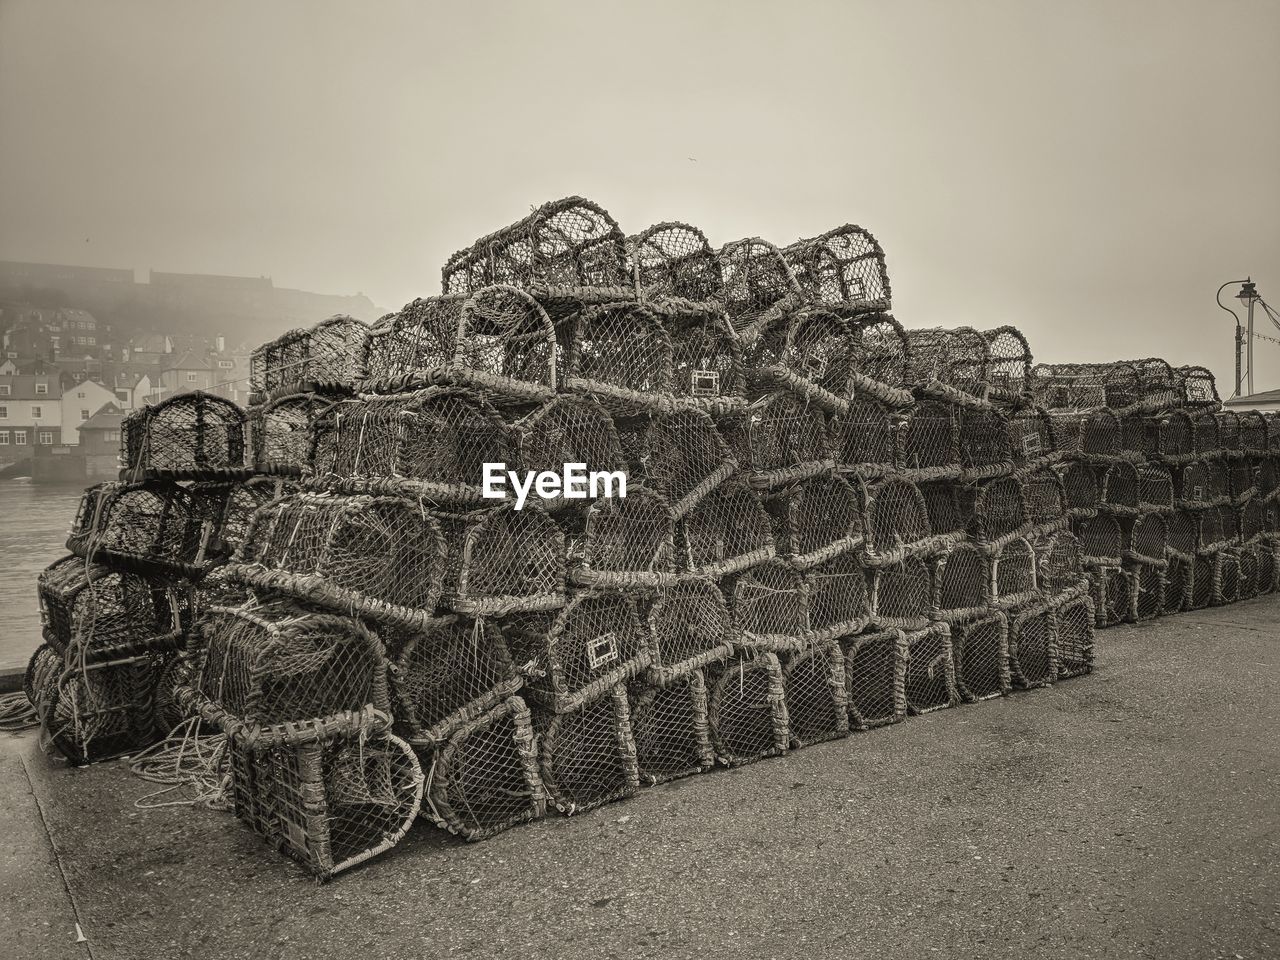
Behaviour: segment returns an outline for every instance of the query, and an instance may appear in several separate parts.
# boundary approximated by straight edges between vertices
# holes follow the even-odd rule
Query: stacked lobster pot
[[[186,674],[185,638],[203,598],[219,590],[220,569],[244,536],[252,511],[278,493],[276,482],[255,476],[246,461],[245,415],[236,405],[216,395],[193,391],[132,412],[122,423],[122,479],[86,489],[66,544],[71,554],[48,567],[37,582],[46,642],[35,652],[27,673],[27,690],[49,739],[74,763],[85,763],[135,751],[163,738],[183,718],[173,701],[173,688]]]

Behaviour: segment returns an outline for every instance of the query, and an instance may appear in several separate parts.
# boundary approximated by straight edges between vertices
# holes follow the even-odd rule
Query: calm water
[[[0,670],[24,667],[32,652],[41,641],[39,609],[36,594],[36,579],[42,569],[67,553],[64,544],[79,502],[81,491],[79,487],[34,485],[28,479],[0,480],[0,637]]]

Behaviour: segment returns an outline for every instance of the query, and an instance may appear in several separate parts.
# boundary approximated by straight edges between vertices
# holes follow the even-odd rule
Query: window
[[[50,431],[40,431],[38,435],[38,443],[41,445],[53,445],[53,433]]]
[[[11,386],[7,384],[2,384],[4,385],[0,385],[0,396],[11,396]]]
[[[31,415],[33,419],[38,419],[42,417],[42,407],[38,405],[33,405],[31,408]]]
[[[118,443],[120,440],[120,431],[104,431],[104,441],[110,443]]]
[[[89,410],[82,408],[80,412],[80,418],[82,422],[89,420],[91,415]]]
[[[129,391],[125,390],[118,390],[115,391],[116,398],[124,403],[128,403],[129,399]]]
[[[48,383],[35,383],[35,394],[39,396],[48,395]]]
[[[96,337],[91,336],[86,338],[88,345],[96,345]]]
[[[23,446],[27,445],[28,441],[27,435],[25,431],[20,430],[18,431],[14,431],[14,439],[15,445]]]
[[[0,405],[0,419],[8,419],[8,410],[7,405]]]
[[[86,398],[85,397],[85,392],[83,391],[78,391],[77,394],[77,398],[82,399]]]
[[[187,382],[193,383],[197,381],[197,372],[186,372],[186,378]]]
[[[219,367],[222,369],[234,369],[234,361],[224,360],[219,360]]]
[[[8,430],[0,431],[0,446],[8,446],[10,443],[10,434]]]

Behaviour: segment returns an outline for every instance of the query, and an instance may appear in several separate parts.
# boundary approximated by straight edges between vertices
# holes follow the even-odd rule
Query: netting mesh
[[[1191,414],[1192,426],[1192,443],[1194,452],[1199,456],[1212,455],[1217,455],[1223,447],[1219,438],[1219,421],[1212,410],[1199,410]]]
[[[1037,556],[1037,583],[1047,595],[1056,596],[1079,587],[1084,580],[1085,575],[1080,541],[1075,534],[1064,530],[1038,539],[1032,544]]]
[[[865,496],[859,480],[849,482],[833,475],[819,475],[787,487],[764,501],[772,523],[774,541],[779,555],[785,556],[798,567],[805,568],[860,547],[865,532],[863,510]]]
[[[249,584],[343,612],[354,612],[377,620],[411,626],[426,623],[440,598],[446,567],[446,548],[440,525],[418,505],[398,497],[349,496],[306,492],[291,495],[268,505],[255,514],[233,575]]]
[[[970,518],[969,533],[974,542],[987,551],[994,551],[1014,537],[1023,536],[1029,532],[1030,522],[1022,492],[1022,483],[1016,477],[1001,477],[960,487],[961,505]]]
[[[1097,627],[1110,627],[1131,619],[1133,592],[1131,581],[1127,573],[1120,566],[1104,565],[1089,567],[1090,580],[1089,584],[1090,594],[1095,610],[1095,621]]]
[[[430,756],[426,808],[434,822],[456,834],[475,840],[489,837],[515,825],[543,817],[546,806],[545,792],[538,770],[538,749],[528,708],[520,697],[509,697],[461,723],[449,735],[447,741]]]
[[[790,735],[782,669],[777,657],[770,651],[741,656],[712,669],[708,707],[708,720],[712,743],[717,759],[726,765],[736,766],[783,753],[789,745]]]
[[[708,691],[702,670],[694,670],[675,676],[667,686],[646,686],[633,691],[631,703],[632,728],[636,746],[639,775],[642,784],[657,784],[708,770],[714,765],[715,757],[711,744],[707,713],[708,707]]]
[[[848,224],[815,237],[798,241],[783,249],[783,254],[805,296],[812,302],[830,306],[841,306],[861,311],[887,309],[892,297],[883,248],[870,232],[859,226]]]
[[[282,392],[299,392],[303,389],[328,388],[350,385],[363,374],[369,327],[361,321],[340,314],[319,322],[308,329],[290,331],[256,349],[250,357],[251,388],[260,395],[272,396]]]
[[[566,383],[571,389],[592,394],[619,413],[657,409],[670,406],[676,374],[674,350],[670,334],[652,308],[636,303],[619,302],[587,307],[560,326],[562,340],[566,340]]]
[[[672,302],[655,308],[671,342],[672,360],[671,392],[678,406],[692,406],[721,414],[742,408],[746,405],[747,384],[742,348],[726,314],[717,307],[705,304],[689,304]]]
[[[176,628],[176,598],[166,581],[148,578],[136,573],[90,563],[79,557],[69,556],[54,562],[39,574],[37,585],[45,641],[62,657],[75,648],[75,658],[90,661],[109,659],[126,651],[138,653],[164,643],[161,638]]]
[[[1104,564],[1119,565],[1124,547],[1124,539],[1120,523],[1115,517],[1104,514],[1074,522],[1073,531],[1080,540],[1081,554],[1087,564]]]
[[[1179,390],[1182,403],[1189,406],[1198,405],[1211,405],[1216,406],[1219,402],[1219,397],[1214,376],[1207,368],[1200,366],[1182,366],[1175,369],[1175,380]]]
[[[1174,484],[1172,474],[1168,467],[1158,464],[1146,464],[1138,469],[1139,479],[1138,504],[1142,510],[1153,511],[1171,511],[1174,503]]]
[[[783,686],[791,747],[801,747],[845,736],[850,733],[844,659],[840,645],[833,640],[813,645],[802,651],[786,655],[783,665]]]
[[[1108,466],[1102,475],[1100,508],[1117,515],[1128,516],[1137,512],[1139,504],[1140,480],[1137,470],[1132,463],[1120,462]]]
[[[335,397],[314,393],[284,395],[273,401],[250,408],[249,421],[254,470],[261,473],[300,475],[309,467],[312,449],[311,428],[316,418],[335,401]]]
[[[1069,505],[1064,482],[1055,471],[1046,466],[1020,474],[1021,491],[1029,522],[1035,532],[1049,532],[1065,525],[1068,515]]]
[[[680,222],[664,222],[652,226],[627,240],[637,287],[643,296],[654,300],[677,298],[695,302],[718,301],[723,299],[724,285],[719,263],[703,232],[696,227]]]
[[[750,473],[753,486],[766,489],[829,470],[833,464],[833,453],[827,442],[827,417],[819,407],[789,393],[779,392],[757,399],[742,416],[734,417],[722,423],[734,460]]]
[[[1126,559],[1152,564],[1161,563],[1165,559],[1167,544],[1167,529],[1165,519],[1160,514],[1147,514],[1121,523],[1125,539],[1123,555]]]
[[[841,641],[845,663],[849,722],[852,729],[864,730],[900,721],[906,716],[905,675],[908,649],[906,635],[897,629],[859,634]]]
[[[927,509],[919,488],[910,481],[898,478],[888,478],[870,486],[865,513],[866,531],[864,549],[868,562],[876,564],[892,563],[908,556],[918,555],[936,547]]]
[[[739,469],[728,446],[710,416],[700,411],[686,410],[621,421],[619,427],[625,453],[632,467],[628,482],[642,482],[667,498],[677,516],[682,516],[707,494]]]
[[[515,422],[518,438],[519,464],[526,471],[560,473],[570,464],[579,464],[589,473],[604,471],[625,473],[626,466],[620,440],[611,418],[597,402],[588,397],[559,396]],[[585,480],[572,492],[558,486],[551,496],[539,495],[542,508],[552,512],[582,505],[591,492]]]
[[[679,582],[656,590],[645,615],[651,671],[659,683],[670,684],[691,671],[725,659],[731,654],[735,633],[733,621],[723,593],[714,581],[698,579]]]
[[[916,557],[907,557],[899,563],[870,570],[870,622],[881,628],[895,628],[907,630],[920,630],[928,624],[933,606],[933,588],[929,567],[923,559]]]
[[[1067,464],[1061,473],[1068,514],[1072,517],[1087,517],[1095,514],[1101,498],[1101,471],[1092,464],[1079,462]]]
[[[1013,468],[1017,454],[1013,446],[1012,428],[1008,416],[992,408],[972,406],[960,406],[957,412],[958,430],[957,434],[959,462],[962,467],[979,475],[987,475],[996,471],[1005,472]]]
[[[1029,407],[1008,413],[1008,433],[1013,461],[1020,469],[1027,469],[1054,462],[1061,457],[1054,429],[1054,418],[1046,409],[1037,407]]]
[[[801,572],[784,560],[772,559],[750,568],[736,578],[732,587],[732,613],[743,644],[775,650],[793,649],[803,644],[810,629],[808,586]]]
[[[61,660],[51,648],[42,645],[28,670],[31,699],[45,735],[74,765],[95,762],[148,746],[164,734],[155,725],[154,694],[157,677],[164,658],[147,655],[135,656],[83,669],[73,667],[64,669]]]
[[[1192,597],[1192,578],[1194,570],[1194,556],[1190,559],[1180,556],[1169,556],[1165,573],[1165,590],[1162,614],[1168,615],[1191,609]]]
[[[390,386],[413,377],[426,381],[434,377],[444,379],[457,354],[462,307],[468,298],[464,295],[418,298],[397,312],[384,316],[371,328],[367,338],[363,369],[364,384],[375,393],[380,385]]]
[[[440,514],[439,518],[448,550],[442,604],[457,613],[498,616],[514,611],[552,609],[562,605],[566,578],[564,536],[551,517],[528,503],[521,511],[510,505],[463,514]]]
[[[670,577],[675,568],[674,547],[675,518],[665,497],[644,487],[628,488],[628,496],[624,498],[601,498],[591,505],[581,537],[569,538],[569,562],[574,582],[584,585],[637,586],[653,586]]]
[[[971,396],[983,396],[987,389],[989,373],[989,346],[983,334],[970,327],[950,328],[918,328],[907,330],[911,363],[907,379],[919,388],[935,389],[938,384]]]
[[[1025,602],[1033,598],[1042,589],[1038,577],[1038,559],[1030,542],[1026,539],[1016,538],[1004,544],[995,556],[994,565],[994,601],[1003,607]]]
[[[910,401],[909,387],[910,355],[909,339],[905,330],[892,316],[884,313],[872,313],[849,318],[847,322],[856,339],[850,349],[852,355],[850,384],[854,394],[864,394],[898,407]]]
[[[1166,516],[1166,552],[1188,561],[1195,552],[1197,547],[1198,523],[1194,514],[1185,510],[1176,510]]]
[[[995,612],[974,620],[951,626],[951,640],[953,649],[956,690],[965,702],[977,702],[1006,694],[1011,688],[1009,665],[1008,624],[1003,613]]]
[[[1239,415],[1233,411],[1221,410],[1216,413],[1218,440],[1218,447],[1223,451],[1232,452],[1241,451],[1241,423]]]
[[[1213,554],[1212,569],[1211,604],[1215,606],[1233,603],[1240,599],[1241,581],[1241,566],[1239,557],[1233,550],[1223,549]]]
[[[924,400],[911,410],[902,432],[902,462],[905,469],[915,472],[923,478],[939,477],[958,471],[947,468],[958,468],[960,461],[959,432],[959,412],[956,404],[938,400]]]
[[[737,331],[749,341],[774,318],[793,309],[802,302],[803,294],[782,252],[772,244],[759,238],[748,238],[723,245],[716,253],[724,286],[724,303]]]
[[[956,705],[960,700],[956,686],[952,646],[949,628],[944,624],[935,625],[906,634],[907,656],[904,679],[905,700],[909,713],[916,715],[924,714]]]
[[[606,695],[569,714],[535,714],[535,730],[540,731],[540,774],[550,799],[558,810],[567,815],[572,815],[633,794],[639,787],[639,773],[627,694],[624,686],[618,684]]]
[[[694,574],[702,576],[722,576],[739,571],[771,557],[775,550],[770,518],[756,494],[745,484],[731,479],[715,488],[690,509],[676,524],[676,555],[679,566]]]
[[[874,399],[854,398],[840,415],[831,417],[828,425],[831,454],[838,468],[843,472],[870,477],[877,476],[902,469],[905,465],[902,441],[906,419],[904,415]],[[950,456],[949,452],[944,451],[943,456]]]
[[[812,637],[818,640],[834,639],[859,631],[869,622],[870,614],[866,573],[857,555],[844,553],[807,569],[803,574],[809,597],[809,626]]]
[[[1095,617],[1091,599],[1086,595],[1079,595],[1054,605],[1054,622],[1057,674],[1059,680],[1081,675],[1090,672],[1093,666]]]
[[[1229,477],[1220,463],[1205,461],[1194,461],[1184,465],[1174,473],[1175,505],[1187,509],[1199,509],[1219,505],[1229,500]]]
[[[988,361],[987,372],[990,396],[1008,399],[1022,398],[1030,395],[1032,356],[1026,337],[1016,328],[1008,325],[981,332],[987,342]]]
[[[1052,683],[1055,678],[1055,635],[1053,610],[1045,605],[1038,604],[1024,609],[1013,615],[1009,627],[1009,659],[1011,676],[1018,687],[1029,688]]]
[[[122,422],[123,456],[127,469],[135,479],[155,475],[194,477],[244,471],[246,449],[246,416],[243,410],[227,399],[208,393],[198,391],[176,395],[152,405],[142,407],[126,416]]]
[[[1133,592],[1132,619],[1136,622],[1145,621],[1163,614],[1167,587],[1164,562],[1159,564],[1143,563],[1133,563],[1128,570]]]
[[[209,559],[206,554],[216,532],[213,520],[200,516],[190,491],[170,481],[147,481],[136,484],[109,482],[89,488],[83,497],[66,546],[75,555],[144,570],[160,569],[195,575],[201,574]]]
[[[958,542],[948,552],[937,560],[934,566],[934,613],[939,620],[954,622],[982,615],[994,601],[994,575],[992,558],[984,555],[972,542]]]

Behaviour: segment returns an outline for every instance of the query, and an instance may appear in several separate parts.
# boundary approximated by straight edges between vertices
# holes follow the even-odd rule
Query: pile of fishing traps
[[[441,295],[417,300],[369,327],[341,316],[282,336],[254,351],[248,415],[212,395],[182,394],[127,418],[122,482],[87,490],[68,545],[72,553],[40,577],[47,640],[32,660],[27,687],[53,740],[77,762],[140,749],[192,715],[226,734],[235,813],[266,840],[323,879],[393,846],[420,812],[452,833],[479,840],[552,811],[575,815],[648,786],[1090,672],[1096,629],[1275,591],[1280,530],[1280,419],[1222,411],[1211,373],[1154,361],[1037,365],[1016,328],[904,329],[892,316],[883,249],[868,232],[851,224],[781,249],[756,237],[713,248],[696,226],[664,222],[629,238],[599,205],[574,197],[548,204],[449,259]],[[517,472],[580,470],[578,485],[486,490],[486,463]]]

